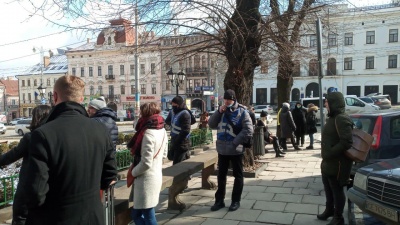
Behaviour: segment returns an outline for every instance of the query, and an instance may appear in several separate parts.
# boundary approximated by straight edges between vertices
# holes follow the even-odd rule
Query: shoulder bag
[[[133,168],[138,164],[132,163],[128,170],[127,175],[127,186],[128,188],[133,184],[135,177],[133,177],[132,172]],[[160,148],[154,156],[153,159],[156,158],[160,151],[163,146],[163,145],[162,143],[160,147]],[[164,133],[164,136],[162,142],[163,143],[164,140],[166,135]]]
[[[349,158],[355,162],[364,162],[369,152],[370,147],[373,141],[373,137],[369,134],[359,129],[354,129],[353,127],[352,132],[352,137],[353,143],[351,147],[346,151],[345,152],[345,156]],[[337,132],[340,137],[339,132],[336,122],[336,117],[335,120],[335,124]]]

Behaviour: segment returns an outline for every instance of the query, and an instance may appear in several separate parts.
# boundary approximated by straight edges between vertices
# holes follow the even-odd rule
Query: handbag
[[[132,163],[129,168],[127,174],[127,186],[128,188],[133,184],[135,177],[133,177],[132,172],[133,169],[139,162],[135,163]],[[154,156],[153,159],[156,158],[160,151],[163,146],[161,144],[160,148]],[[162,144],[164,140],[166,135],[164,135],[162,142]],[[134,161],[136,160],[135,158]]]
[[[371,145],[373,141],[373,137],[369,134],[362,130],[358,129],[352,129],[352,137],[353,143],[351,147],[346,151],[345,152],[346,157],[350,159],[355,162],[364,162],[367,157]],[[335,120],[335,124],[338,135],[339,135],[339,133],[336,122],[336,117]]]

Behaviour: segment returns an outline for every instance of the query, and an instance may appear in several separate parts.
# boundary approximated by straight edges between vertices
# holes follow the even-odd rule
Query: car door
[[[365,104],[360,101],[357,99],[353,97],[345,97],[345,110],[347,114],[352,114],[362,112],[364,111]]]

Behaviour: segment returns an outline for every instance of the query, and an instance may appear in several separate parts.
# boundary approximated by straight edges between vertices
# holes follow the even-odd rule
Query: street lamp
[[[178,91],[179,86],[183,84],[183,82],[185,79],[185,73],[181,70],[180,72],[176,73],[172,72],[172,66],[169,71],[166,73],[171,82],[172,86],[175,86],[176,88],[176,96],[180,95],[179,94],[179,89]]]

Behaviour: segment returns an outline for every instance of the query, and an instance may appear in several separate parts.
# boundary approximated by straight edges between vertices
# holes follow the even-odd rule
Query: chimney
[[[44,68],[48,66],[50,63],[50,57],[46,56],[44,56],[43,60],[44,64]]]

